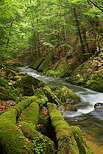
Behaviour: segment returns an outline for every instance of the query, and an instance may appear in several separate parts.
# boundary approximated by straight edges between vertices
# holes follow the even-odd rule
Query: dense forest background
[[[14,59],[23,57],[28,56],[30,61],[34,61],[39,56],[45,56],[46,54],[51,52],[51,50],[55,50],[56,53],[59,53],[59,57],[63,57],[76,59],[83,62],[92,56],[100,54],[103,50],[103,39],[102,41],[103,35],[103,4],[102,0],[44,0],[26,0],[28,1],[22,0],[2,0],[0,3],[0,44],[1,48],[0,53],[0,63],[5,63],[9,59]]]

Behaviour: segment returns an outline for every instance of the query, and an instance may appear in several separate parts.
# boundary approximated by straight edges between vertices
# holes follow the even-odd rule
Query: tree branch
[[[90,2],[92,4],[101,11],[103,12],[103,9],[101,8],[99,7],[101,6],[99,6],[92,1],[91,0],[87,0],[87,1],[90,5]]]

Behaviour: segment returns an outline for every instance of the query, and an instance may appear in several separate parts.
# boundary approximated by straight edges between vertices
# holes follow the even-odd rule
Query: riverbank
[[[44,58],[39,58],[39,60],[35,61],[36,62],[30,65],[30,66],[38,71],[42,72],[48,76],[55,77],[61,77],[65,79],[65,81],[73,84],[86,87],[93,90],[103,92],[103,56],[101,55],[97,56],[99,57],[92,57],[83,63],[79,63],[76,61],[69,63],[66,59],[61,61],[57,61],[54,63],[52,63],[52,56],[46,56],[44,60]],[[43,69],[40,68],[44,67],[43,68]]]

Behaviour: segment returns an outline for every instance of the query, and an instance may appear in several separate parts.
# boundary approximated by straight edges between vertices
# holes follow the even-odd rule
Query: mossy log
[[[62,116],[61,112],[57,109],[56,105],[51,103],[48,103],[47,105],[49,113],[51,120],[51,122],[55,130],[57,142],[58,148],[57,154],[79,154],[79,151],[77,143],[74,138],[74,136],[69,125],[67,123]]]
[[[92,154],[92,153],[88,147],[87,146],[83,139],[81,129],[79,127],[75,126],[71,126],[71,129],[75,139],[77,143],[79,149],[79,153],[82,154]]]
[[[30,103],[32,104],[24,110],[20,116],[18,122],[19,120],[19,126],[20,128],[23,132],[25,136],[33,142],[33,147],[34,153],[38,153],[37,152],[45,154],[54,154],[55,152],[55,148],[54,144],[48,137],[43,135],[39,132],[36,130],[37,122],[38,124],[39,114],[39,106],[36,102],[32,102],[34,103]]]
[[[44,59],[44,57],[41,57],[38,59],[37,60],[34,65],[33,63],[30,67],[36,70],[38,70],[39,67],[42,63]]]
[[[90,150],[87,146],[83,139],[82,134],[81,136],[81,131],[78,127],[74,126],[69,126],[67,122],[64,119],[61,113],[57,108],[55,104],[49,103],[47,104],[49,113],[51,120],[52,126],[54,127],[56,135],[57,142],[58,146],[58,150],[57,154],[69,154],[67,153],[74,154],[91,154]]]
[[[57,97],[52,91],[50,88],[51,87],[45,86],[44,88],[44,92],[47,97],[49,101],[50,102],[51,102],[57,105],[61,105],[62,103],[61,102]]]
[[[26,100],[21,102],[22,103],[19,103],[15,106],[10,108],[9,110],[5,112],[1,115],[0,116],[0,146],[1,150],[0,152],[4,154],[27,154],[31,153],[30,154],[34,153],[32,149],[33,149],[33,144],[29,142],[27,138],[25,138],[25,137],[20,129],[18,129],[17,125],[16,127],[16,122],[17,118],[23,110],[29,106],[36,98],[37,100],[37,97],[33,96],[35,97],[32,97]]]
[[[47,55],[44,60],[43,60],[41,64],[38,68],[38,72],[39,71],[45,72],[49,70],[50,65],[50,61],[53,57],[53,56],[55,49],[54,47],[50,52],[48,55],[47,53]]]
[[[24,136],[21,131],[17,128],[15,124],[14,124],[9,120],[0,116],[0,153],[5,154],[25,154],[23,153],[28,154],[33,154],[33,151],[31,150],[33,145],[31,144],[33,143],[29,143],[27,139]]]

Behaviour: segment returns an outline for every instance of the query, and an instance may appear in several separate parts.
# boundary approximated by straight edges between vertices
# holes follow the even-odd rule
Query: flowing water
[[[73,85],[63,81],[62,79],[58,78],[48,77],[44,75],[40,75],[37,71],[32,69],[27,66],[23,67],[18,68],[22,71],[45,82],[47,86],[48,85],[54,87],[63,88],[61,87],[66,86],[69,88],[76,94],[81,98],[81,103],[80,103],[76,105],[77,109],[77,111],[72,111],[74,112],[68,111],[62,111],[64,117],[67,122],[71,125],[76,125],[78,126],[84,131],[91,136],[93,137],[87,140],[90,142],[88,143],[91,147],[93,150],[95,154],[103,154],[103,109],[94,111],[94,104],[98,102],[102,102],[103,104],[103,93],[98,92],[85,88],[78,86]],[[97,148],[99,147],[96,145],[101,145],[101,147]],[[92,145],[95,144],[95,146]]]

